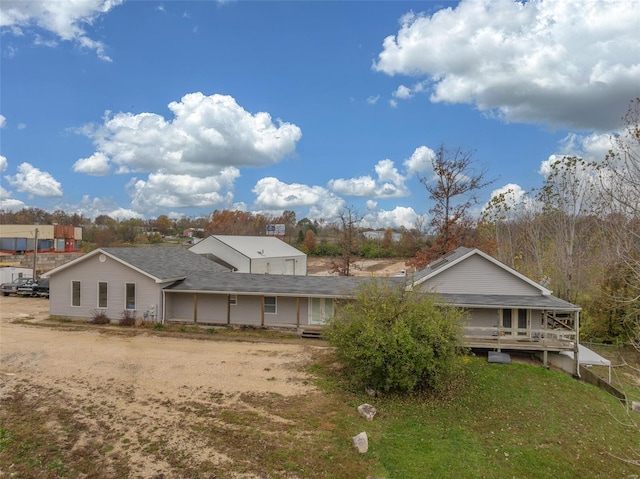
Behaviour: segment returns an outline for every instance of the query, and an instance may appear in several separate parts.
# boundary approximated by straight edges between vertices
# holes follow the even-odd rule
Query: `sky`
[[[439,147],[470,153],[476,170],[487,169],[487,178],[496,180],[479,194],[481,203],[508,189],[518,196],[542,185],[546,166],[561,154],[602,160],[632,99],[640,96],[640,0],[597,0],[327,1],[270,1],[0,0],[0,209],[13,212],[26,207],[113,218],[206,217],[217,209],[235,209],[273,215],[292,209],[298,219],[334,221],[348,207],[370,228],[411,228],[428,218],[431,203],[424,183],[432,182],[431,158]]]

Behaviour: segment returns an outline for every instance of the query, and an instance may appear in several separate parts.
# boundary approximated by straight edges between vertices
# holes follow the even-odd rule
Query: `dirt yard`
[[[364,277],[373,276],[377,276],[381,277],[388,276],[392,276],[401,272],[409,269],[405,264],[405,260],[389,259],[361,259],[354,262],[351,269],[352,276],[360,276]],[[327,258],[307,257],[307,269],[309,275],[330,275],[336,273],[331,273],[331,258]]]
[[[25,408],[42,419],[43,434],[54,437],[56,442],[98,464],[97,468],[75,477],[127,477],[156,478],[183,477],[267,477],[264,464],[256,458],[243,458],[237,454],[246,446],[248,452],[257,446],[243,443],[255,424],[244,424],[246,416],[275,433],[291,424],[283,404],[295,409],[302,399],[312,397],[316,392],[301,368],[309,359],[315,343],[311,340],[298,344],[187,339],[157,335],[151,331],[130,333],[123,328],[78,327],[73,324],[48,325],[48,299],[0,297],[0,398],[5,412],[0,414],[0,427],[11,419],[11,406]],[[0,477],[9,477],[11,473],[0,466]],[[83,470],[76,460],[74,471]],[[255,440],[264,441],[259,434],[253,434]]]

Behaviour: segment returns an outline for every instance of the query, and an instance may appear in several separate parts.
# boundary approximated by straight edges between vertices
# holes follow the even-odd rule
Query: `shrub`
[[[402,288],[390,286],[389,281],[372,280],[362,285],[355,300],[345,304],[337,310],[335,317],[329,320],[324,335],[336,349],[336,353],[351,381],[359,385],[383,391],[403,391],[428,390],[439,392],[445,389],[462,369],[461,355],[465,352],[462,346],[462,322],[466,313],[461,309],[437,304],[434,295],[407,291]]]
[[[91,312],[92,318],[89,323],[96,324],[108,324],[111,322],[105,311],[101,310],[94,310]]]
[[[129,310],[124,310],[121,314],[120,318],[119,323],[122,326],[135,326],[136,320],[135,311]]]

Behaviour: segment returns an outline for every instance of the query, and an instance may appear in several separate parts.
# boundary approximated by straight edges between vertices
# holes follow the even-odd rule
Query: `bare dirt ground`
[[[238,430],[247,426],[224,418],[225,414],[248,413],[256,422],[285,425],[291,421],[262,407],[270,398],[285,401],[289,398],[312,396],[316,391],[301,368],[309,359],[313,345],[185,339],[144,333],[128,334],[115,327],[112,332],[97,328],[76,328],[66,325],[45,326],[48,315],[48,300],[35,298],[0,297],[0,400],[4,407],[19,399],[22,404],[51,417],[43,426],[72,448],[94,457],[99,465],[100,477],[181,477],[188,468],[237,471],[237,457],[230,456],[229,444],[216,441],[209,427],[206,434],[197,433],[207,425],[215,424],[218,436],[232,442]],[[266,477],[246,466],[246,473],[235,472],[216,476],[196,473],[188,477]],[[72,414],[74,434],[66,430],[56,404]],[[0,477],[9,477],[10,472],[0,467]]]
[[[404,260],[392,259],[362,259],[355,262],[351,270],[352,276],[392,276],[405,270],[408,270]],[[308,275],[331,275],[331,258],[320,258],[308,257],[307,262]]]

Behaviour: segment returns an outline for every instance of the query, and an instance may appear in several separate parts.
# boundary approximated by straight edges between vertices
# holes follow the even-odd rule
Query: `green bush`
[[[464,310],[437,304],[434,295],[406,291],[402,288],[390,286],[388,281],[371,280],[363,285],[354,301],[349,302],[338,308],[335,317],[328,321],[324,336],[336,349],[336,353],[351,381],[358,385],[384,391],[444,390],[462,369],[462,323],[465,317]]]

